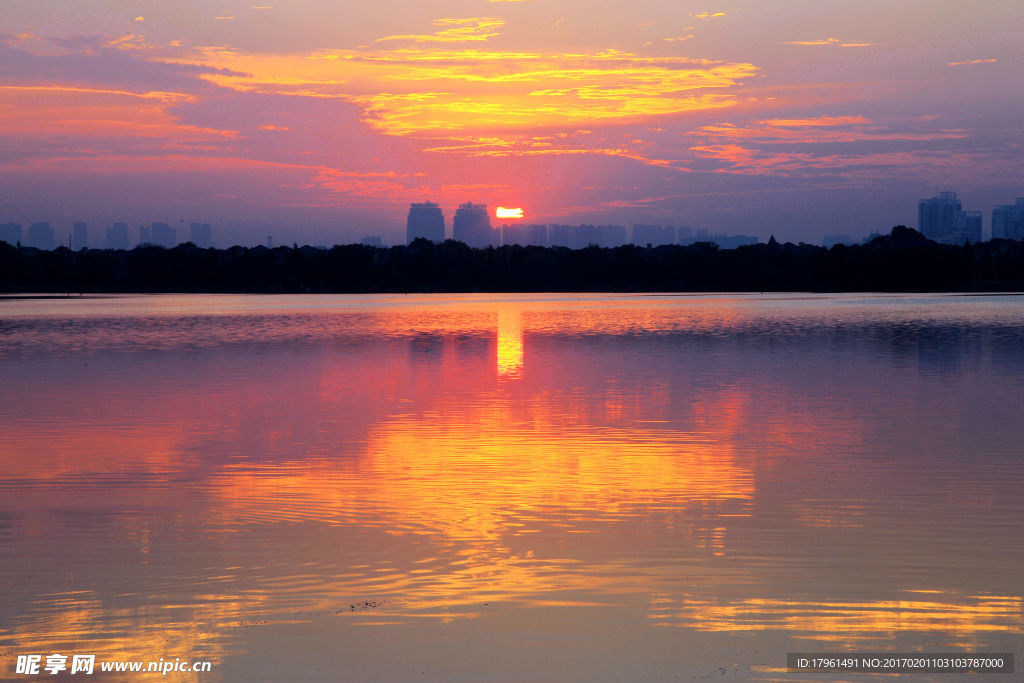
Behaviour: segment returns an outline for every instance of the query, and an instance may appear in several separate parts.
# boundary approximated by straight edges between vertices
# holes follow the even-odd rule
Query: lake
[[[786,669],[786,652],[1024,652],[1024,296],[947,295],[487,295],[323,296],[164,295],[0,300],[0,679],[32,680],[16,673],[18,656],[94,654],[99,679],[138,680],[139,674],[98,672],[101,660],[210,662],[210,672],[169,674],[173,680],[691,680],[696,679],[809,680]],[[950,680],[950,676],[919,674],[910,680]]]

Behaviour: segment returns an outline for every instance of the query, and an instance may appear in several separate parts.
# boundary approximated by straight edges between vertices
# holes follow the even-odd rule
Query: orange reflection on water
[[[558,601],[589,605],[596,595],[615,594],[629,586],[641,593],[665,579],[639,574],[625,577],[616,553],[609,554],[607,534],[642,532],[654,516],[686,529],[664,529],[668,538],[680,533],[695,547],[720,555],[727,538],[724,526],[702,533],[698,519],[677,518],[690,507],[706,516],[716,510],[743,515],[756,494],[753,472],[738,459],[731,437],[745,416],[744,399],[732,393],[705,397],[705,420],[713,439],[663,428],[655,432],[647,425],[613,428],[592,424],[581,413],[565,413],[565,402],[573,397],[544,395],[510,397],[499,389],[464,402],[441,400],[424,413],[397,415],[383,420],[368,431],[363,455],[354,463],[326,460],[255,468],[250,464],[227,468],[215,476],[210,490],[219,498],[214,513],[226,529],[237,519],[278,523],[315,522],[379,529],[392,535],[426,538],[460,559],[419,566],[389,565],[373,578],[373,593],[395,596],[392,608],[408,616],[472,616],[475,605],[488,600],[524,601],[536,607]],[[325,609],[351,589],[339,584],[322,598]],[[565,553],[564,543],[573,536],[587,560]],[[631,412],[641,397],[616,397]]]
[[[215,356],[210,381],[197,381],[192,363],[153,370],[144,383],[132,376],[99,397],[85,369],[78,385],[66,389],[49,420],[13,422],[0,453],[18,514],[15,555],[36,553],[47,538],[103,531],[96,542],[119,563],[82,562],[68,578],[58,572],[44,581],[45,611],[25,596],[13,611],[19,651],[42,646],[52,650],[97,640],[97,652],[137,657],[230,651],[234,630],[262,621],[306,620],[311,609],[348,623],[388,625],[419,619],[486,618],[489,600],[521,607],[607,606],[638,624],[679,626],[710,633],[771,630],[842,644],[917,633],[966,643],[975,635],[1022,632],[1022,600],[1002,581],[955,593],[893,592],[916,581],[891,579],[883,591],[847,596],[837,575],[818,574],[816,542],[855,527],[880,525],[888,490],[844,459],[859,449],[865,423],[852,408],[837,417],[837,406],[781,371],[733,381],[722,375],[606,372],[622,351],[613,338],[652,330],[709,329],[746,314],[742,306],[706,303],[699,313],[656,303],[636,311],[619,301],[561,311],[520,304],[400,314],[294,322],[317,340],[337,339],[328,352],[274,353],[256,369],[247,361]],[[964,486],[981,510],[1005,498],[997,486]],[[695,363],[663,336],[654,363]],[[385,342],[358,344],[344,336],[347,325],[380,334]],[[78,530],[55,511],[96,512]],[[363,599],[382,603],[369,614],[348,614],[348,606]],[[967,585],[959,566],[946,568],[943,586]],[[935,521],[928,509],[904,512],[907,524]],[[569,345],[565,337],[598,330],[603,338]],[[898,547],[866,544],[863,552],[877,557]],[[267,325],[268,336],[287,341],[294,332]],[[119,419],[97,425],[95,404]],[[838,558],[832,566],[859,566],[850,558]]]
[[[653,432],[649,425],[614,427],[593,425],[581,414],[565,413],[566,396],[532,395],[512,400],[497,391],[461,403],[442,400],[425,413],[394,415],[369,429],[362,457],[353,462],[328,459],[255,467],[251,464],[228,465],[213,478],[213,488],[229,516],[268,515],[316,520],[367,517],[362,523],[398,529],[414,528],[461,539],[492,539],[521,532],[522,520],[542,521],[554,511],[570,515],[575,521],[617,520],[650,506],[731,505],[736,512],[755,496],[754,472],[738,460],[730,435],[744,418],[744,398],[733,393],[706,397],[701,405],[710,438],[663,428]],[[637,398],[617,397],[614,410],[633,409]],[[365,514],[373,506],[385,509]]]
[[[492,538],[512,530],[503,522],[512,508],[520,518],[543,518],[546,508],[576,509],[586,520],[619,519],[634,509],[655,505],[718,505],[727,501],[742,502],[753,498],[755,487],[752,471],[738,461],[729,437],[730,411],[723,408],[733,397],[726,395],[717,402],[720,432],[714,440],[695,439],[692,435],[665,430],[598,427],[566,413],[546,396],[509,404],[496,395],[472,405],[447,406],[442,414],[428,421],[412,417],[393,418],[371,432],[367,448],[379,485],[389,500],[399,502],[395,513],[459,538]],[[393,476],[398,473],[412,473],[408,478]]]
[[[497,369],[499,377],[508,378],[516,378],[521,377],[523,366],[523,314],[521,310],[503,308],[498,311],[497,350]]]
[[[102,598],[85,590],[53,596],[47,611],[20,621],[6,643],[11,650],[8,655],[28,653],[45,654],[90,654],[96,657],[96,674],[100,675],[100,662],[124,660],[142,661],[144,670],[150,661],[211,661],[215,669],[227,652],[225,635],[236,629],[244,628],[252,624],[239,621],[239,615],[251,611],[254,605],[250,597],[245,602],[220,600],[189,606],[155,605],[142,611],[105,604]],[[200,673],[174,673],[174,680],[198,681],[204,678]],[[133,680],[138,678],[138,673],[129,675],[102,674],[102,680]]]
[[[745,631],[784,630],[798,637],[837,643],[863,644],[872,641],[887,641],[902,634],[917,632],[936,632],[956,641],[942,644],[968,647],[984,641],[983,634],[989,632],[1021,633],[1024,599],[1018,596],[964,595],[934,591],[909,590],[911,598],[896,600],[830,601],[820,602],[751,598],[727,603],[696,595],[654,596],[648,617],[660,626],[679,626],[708,631]],[[918,598],[921,593],[929,594],[930,599]]]

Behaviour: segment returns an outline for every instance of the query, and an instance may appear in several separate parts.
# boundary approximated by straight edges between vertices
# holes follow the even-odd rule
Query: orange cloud
[[[310,55],[246,55],[207,51],[199,57],[205,62],[253,75],[208,74],[205,79],[242,91],[347,99],[364,107],[364,121],[378,131],[392,135],[449,135],[472,131],[523,129],[649,118],[732,106],[736,99],[730,91],[758,72],[753,64],[666,57],[645,57],[614,50],[591,53],[514,52],[410,47],[396,50],[321,51]]]
[[[486,41],[501,34],[497,30],[504,26],[504,20],[491,17],[462,18],[461,19],[449,18],[436,19],[433,23],[443,29],[432,34],[406,34],[389,36],[377,39],[375,43],[390,41],[410,41],[416,43],[450,43]]]
[[[845,42],[833,37],[821,40],[795,41],[787,41],[783,43],[788,45],[807,46],[829,46],[829,45],[841,47],[865,47],[878,45],[877,43],[861,42]]]
[[[753,126],[743,126],[727,123],[716,124],[702,127],[699,132],[717,139],[756,141],[764,143],[782,142],[791,143],[826,143],[894,140],[911,141],[921,141],[965,138],[965,132],[961,130],[946,130],[920,133],[906,132],[883,132],[882,126],[877,126],[869,119],[860,115],[852,116],[826,116],[798,119],[771,119],[759,121]]]
[[[726,145],[716,145],[694,146],[690,149],[703,157],[724,161],[738,166],[747,167],[751,166],[755,158],[755,151],[736,144],[730,144]]]
[[[0,86],[0,107],[5,123],[5,134],[22,137],[51,137],[58,135],[89,137],[103,136],[161,138],[183,141],[237,139],[238,131],[184,125],[166,111],[169,105],[195,101],[193,96],[181,93],[153,92],[140,94],[117,90],[55,85],[33,86]]]
[[[863,116],[859,115],[855,116],[840,116],[836,117],[828,116],[823,116],[814,118],[800,119],[777,119],[763,120],[760,123],[770,126],[793,127],[825,127],[868,124],[872,122]]]
[[[427,148],[422,151],[429,152],[454,152],[473,157],[513,157],[564,156],[589,155],[625,158],[646,165],[687,170],[678,166],[676,161],[666,159],[652,158],[623,146],[617,147],[584,147],[579,145],[559,144],[536,138],[470,138],[457,141],[462,144],[448,144]]]
[[[689,148],[700,157],[721,162],[725,165],[715,170],[719,173],[726,173],[819,179],[827,175],[872,182],[882,178],[894,177],[904,179],[915,174],[945,182],[957,178],[964,168],[985,166],[984,175],[989,178],[996,179],[1018,172],[1013,160],[994,162],[983,153],[952,153],[948,151],[875,152],[836,154],[826,154],[806,152],[782,152],[758,150],[738,144],[693,146]]]
[[[998,61],[998,59],[992,58],[986,58],[982,59],[978,59],[963,61],[949,62],[947,66],[960,66],[981,64],[988,63],[994,63]]]
[[[154,43],[148,42],[144,35],[131,33],[128,33],[108,41],[105,46],[123,50],[148,51],[153,50],[156,46]],[[135,20],[140,22],[140,19]]]

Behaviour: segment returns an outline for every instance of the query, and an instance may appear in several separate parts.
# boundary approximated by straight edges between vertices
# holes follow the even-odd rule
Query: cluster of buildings
[[[590,246],[613,247],[629,244],[641,246],[684,245],[700,242],[712,242],[725,250],[759,242],[756,236],[715,234],[686,226],[635,224],[630,228],[624,225],[508,224],[493,227],[486,204],[465,203],[458,206],[448,233],[443,212],[438,204],[427,201],[410,205],[406,227],[406,244],[420,237],[439,244],[449,237],[475,248],[509,245],[581,248]],[[26,230],[18,223],[0,223],[0,241],[47,250],[63,245],[71,249],[96,248],[126,250],[138,245],[174,246],[187,240],[201,248],[212,247],[212,229],[209,223],[191,222],[186,236],[184,225],[179,228],[164,222],[153,222],[133,230],[123,221],[105,227],[102,237],[90,233],[86,222],[75,222],[68,234],[57,234],[49,222],[31,223]],[[982,242],[982,212],[964,210],[956,192],[941,192],[936,196],[918,202],[918,229],[925,237],[940,243],[957,245]],[[994,206],[991,218],[991,238],[1024,240],[1024,200],[1022,196],[1013,204]],[[845,233],[824,236],[823,245],[854,244],[853,238]],[[362,238],[362,245],[382,247],[382,238],[373,235]],[[865,242],[877,235],[872,233]],[[268,236],[268,247],[273,245]]]
[[[471,247],[484,247],[500,245],[500,232],[492,228],[486,204],[476,204],[469,202],[460,205],[456,211],[452,224],[452,239],[466,243]],[[407,244],[418,238],[423,238],[436,243],[443,242],[446,238],[445,222],[442,210],[436,203],[428,201],[421,203],[412,203],[407,218]]]
[[[631,230],[622,225],[505,224],[492,228],[486,204],[467,202],[457,208],[452,223],[451,238],[476,248],[507,245],[534,246],[561,246],[577,249],[595,245],[601,247],[613,247],[629,244],[644,246],[654,246],[700,242],[714,242],[722,248],[730,248],[759,242],[756,236],[714,234],[684,226],[634,224]],[[439,244],[447,238],[444,215],[438,204],[428,201],[411,204],[406,225],[406,244],[418,238],[423,238]]]
[[[176,228],[164,222],[153,222],[148,226],[140,225],[134,235],[130,235],[128,223],[116,222],[106,227],[103,240],[90,241],[87,223],[75,221],[65,243],[63,235],[55,235],[54,228],[46,221],[29,224],[27,231],[23,231],[22,225],[15,223],[0,224],[0,241],[47,250],[54,249],[60,243],[75,251],[85,248],[98,248],[127,250],[133,246],[132,236],[138,236],[133,245],[149,245],[173,247],[181,242]],[[200,248],[212,247],[212,226],[208,223],[192,222],[188,234],[188,240]]]
[[[926,237],[940,243],[960,245],[968,241],[975,243],[982,241],[982,213],[978,211],[964,211],[956,192],[940,192],[937,196],[919,201],[918,208],[918,229]],[[991,239],[1024,239],[1024,198],[1017,198],[1015,204],[995,206],[992,212],[991,231]]]
[[[982,241],[982,215],[980,211],[963,211],[961,204],[955,192],[940,192],[936,197],[920,200],[918,206],[918,230],[926,237],[940,243],[959,245],[967,242],[976,243]]]
[[[918,200],[918,232],[935,242],[953,245],[962,245],[968,241],[973,244],[983,241],[982,230],[983,226],[982,211],[964,211],[956,192],[945,191],[934,197]],[[995,206],[992,212],[990,239],[1003,239],[1024,240],[1024,198],[1017,198],[1015,204]],[[855,239],[847,234],[825,234],[822,246],[829,248],[837,244],[855,245]],[[861,240],[862,245],[868,243],[881,233],[873,232]]]

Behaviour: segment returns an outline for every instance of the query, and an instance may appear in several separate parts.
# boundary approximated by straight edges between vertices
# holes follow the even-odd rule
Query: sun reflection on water
[[[498,310],[497,345],[497,369],[499,377],[511,379],[520,377],[523,369],[523,314],[521,310],[503,309]]]

